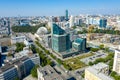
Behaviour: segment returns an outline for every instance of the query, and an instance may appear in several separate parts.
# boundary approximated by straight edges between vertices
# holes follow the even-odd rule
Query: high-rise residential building
[[[52,67],[48,65],[49,66],[47,66],[40,68],[37,69],[38,76],[38,80],[63,80],[63,79]]]
[[[84,38],[77,38],[72,44],[72,48],[78,51],[85,51],[86,49],[86,39]]]
[[[101,19],[100,19],[99,23],[99,27],[102,28],[106,28],[107,24],[107,19],[103,18]]]
[[[70,16],[70,18],[69,22],[70,28],[74,26],[75,23],[73,22],[75,21],[73,16]]]
[[[83,23],[82,19],[78,18],[75,18],[75,25],[79,25],[78,26],[82,24]]]
[[[69,14],[67,9],[65,12],[65,20],[68,21],[69,19]]]
[[[99,63],[97,64],[92,66],[85,69],[85,80],[115,80],[112,78],[108,75],[109,73],[109,66],[103,63]]]
[[[70,49],[70,35],[69,34],[64,31],[66,30],[64,30],[56,24],[54,23],[53,22],[52,31],[52,49],[56,52],[63,52],[69,49]]]
[[[116,73],[120,74],[120,50],[115,50],[114,60],[113,67],[113,71],[118,72]]]

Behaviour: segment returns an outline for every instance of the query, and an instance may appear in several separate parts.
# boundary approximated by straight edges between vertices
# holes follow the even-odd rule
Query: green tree
[[[95,52],[96,52],[100,49],[98,48],[91,48],[90,51]]]
[[[39,66],[37,64],[36,67],[35,65],[31,71],[31,73],[32,77],[36,77],[37,79],[37,69]]]
[[[21,80],[17,77],[15,77],[14,80]]]
[[[102,43],[99,47],[100,49],[104,49],[104,45]]]
[[[94,64],[91,62],[89,62],[89,65],[92,66]]]
[[[36,47],[33,45],[31,45],[30,48],[33,52],[34,53],[36,53]]]
[[[74,26],[71,28],[75,29],[78,27]]]
[[[46,25],[46,23],[41,23],[40,25],[36,26],[14,26],[12,27],[12,31],[17,32],[27,32],[36,33],[36,32],[38,29],[39,28]]]
[[[23,43],[16,43],[16,50],[15,51],[17,52],[22,51],[25,46],[25,44]]]

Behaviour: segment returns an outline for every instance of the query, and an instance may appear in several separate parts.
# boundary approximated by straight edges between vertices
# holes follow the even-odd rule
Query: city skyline
[[[85,1],[79,0],[80,1],[76,0],[63,0],[65,1],[57,0],[1,0],[0,3],[0,16],[4,17],[5,16],[19,16],[17,15],[24,16],[64,16],[65,14],[65,10],[68,9],[70,14],[71,15],[88,14],[119,14],[120,10],[120,4],[119,6],[120,1],[118,0],[89,0],[91,1],[87,0],[83,0]]]

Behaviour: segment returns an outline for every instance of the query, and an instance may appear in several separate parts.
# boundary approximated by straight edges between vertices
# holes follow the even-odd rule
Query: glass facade
[[[107,19],[100,19],[100,23],[99,21],[100,25],[99,24],[100,28],[106,28],[107,24]]]
[[[86,49],[86,39],[78,38],[73,42],[72,47],[76,50],[81,51],[85,51]]]
[[[52,32],[53,32],[52,35],[52,49],[57,52],[63,52],[71,48],[70,45],[71,47],[70,35],[65,33],[66,32],[57,25],[58,24],[53,24],[53,25],[52,29],[53,27]]]
[[[60,28],[57,24],[53,24],[52,29],[53,27],[52,31],[53,33],[51,34],[62,35],[66,32],[64,30]]]
[[[69,17],[68,10],[66,10],[65,13],[65,20],[68,21],[69,20],[68,15]]]

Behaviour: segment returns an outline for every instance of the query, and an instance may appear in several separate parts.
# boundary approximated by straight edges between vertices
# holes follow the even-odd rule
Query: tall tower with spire
[[[68,21],[69,19],[69,14],[67,9],[65,12],[65,20]]]

